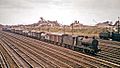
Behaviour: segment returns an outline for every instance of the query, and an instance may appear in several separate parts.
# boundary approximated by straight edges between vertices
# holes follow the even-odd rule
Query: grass
[[[96,28],[98,27],[89,28],[75,29],[73,29],[73,30],[69,28],[70,27],[66,27],[65,29],[65,33],[70,34],[72,34],[72,30],[74,35],[82,35],[86,36],[84,35],[91,36],[98,36],[99,33],[105,30],[105,28]],[[64,33],[64,29],[59,27],[49,27],[51,28],[47,27],[41,27],[39,28],[31,28],[33,29],[29,28],[29,30],[32,30],[43,31],[48,32],[53,32]]]

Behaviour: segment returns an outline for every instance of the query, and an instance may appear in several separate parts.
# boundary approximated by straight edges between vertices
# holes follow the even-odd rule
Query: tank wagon
[[[75,35],[62,34],[52,33],[41,32],[31,31],[20,30],[12,29],[10,31],[11,32],[22,35],[33,38],[43,41],[50,43],[55,44],[59,46],[60,46],[70,49],[77,51],[79,51],[89,54],[96,55],[99,51],[100,53],[100,50],[98,46],[99,46],[98,42],[99,44],[98,40],[97,40],[93,37],[94,38],[89,38],[86,36],[87,37]],[[4,31],[9,31],[7,29],[4,29]]]

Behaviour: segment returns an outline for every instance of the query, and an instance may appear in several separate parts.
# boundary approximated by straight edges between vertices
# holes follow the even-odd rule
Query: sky
[[[120,5],[120,0],[0,0],[0,24],[9,25],[26,24],[28,24],[37,23],[39,19],[40,21],[40,17],[42,17],[46,20],[52,20],[52,21],[56,20],[60,23],[66,25],[68,25],[72,23],[76,20],[77,20],[81,23],[87,25],[94,25],[99,22],[107,21],[113,21],[117,20],[118,16],[120,16],[120,8],[119,3]]]

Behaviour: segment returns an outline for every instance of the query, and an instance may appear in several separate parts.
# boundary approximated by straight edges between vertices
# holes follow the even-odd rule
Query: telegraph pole
[[[49,22],[47,22],[47,31],[50,32],[50,28],[51,24],[50,26]]]
[[[120,32],[120,25],[119,16],[118,19],[118,35]]]
[[[73,34],[73,23],[72,25],[72,36]]]
[[[64,33],[65,35],[65,25],[63,25],[63,26],[64,31],[63,29]]]
[[[39,31],[41,31],[41,26],[37,27],[39,28]]]

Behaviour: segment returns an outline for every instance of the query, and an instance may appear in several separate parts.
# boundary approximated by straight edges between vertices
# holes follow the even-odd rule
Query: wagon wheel
[[[72,49],[72,46],[70,45],[67,46],[69,47],[67,48]]]
[[[80,53],[81,52],[84,52],[84,49],[83,48],[79,48]]]
[[[66,44],[61,45],[66,48]]]

